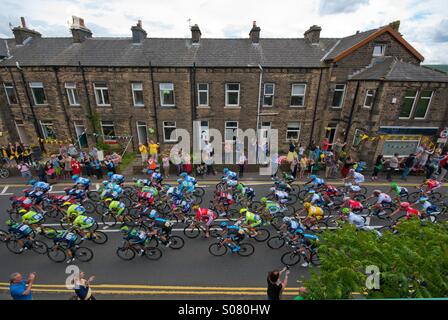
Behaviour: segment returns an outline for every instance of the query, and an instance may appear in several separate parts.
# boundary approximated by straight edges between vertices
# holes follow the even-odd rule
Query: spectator
[[[335,158],[337,162],[338,161],[340,160],[340,155],[343,150],[343,149],[346,145],[346,143],[342,143],[340,139],[338,138],[334,144],[333,142],[333,150],[335,154]],[[342,159],[341,161],[343,161]]]
[[[148,158],[148,152],[147,148],[144,144],[140,143],[139,146],[139,151],[141,155],[142,163],[143,164],[145,164],[147,162]]]
[[[36,277],[36,273],[30,273],[25,281],[20,273],[13,273],[10,277],[10,293],[11,297],[15,300],[32,300],[32,286],[34,282]]]
[[[68,155],[71,157],[76,157],[78,153],[77,149],[76,148],[73,144],[70,144],[67,150]]]
[[[32,176],[31,170],[29,165],[25,164],[22,160],[18,165],[17,167],[21,174],[23,178],[27,181],[31,180]]]
[[[298,150],[298,161],[299,159],[299,162],[304,155],[305,149],[300,143]]]
[[[169,177],[170,166],[170,162],[169,153],[167,152],[163,155],[162,159],[162,163],[163,171],[166,179],[167,178]]]
[[[440,169],[440,173],[437,178],[438,181],[442,182],[445,177],[445,176],[448,171],[448,152],[447,152],[440,162],[439,165]]]
[[[212,155],[212,151],[213,149],[211,145],[208,140],[205,140],[203,148],[203,152],[207,155],[210,156]]]
[[[299,165],[299,161],[298,156],[295,156],[292,161],[290,166],[291,174],[294,178],[294,180],[297,176],[297,173]]]
[[[37,170],[37,175],[40,181],[47,182],[46,169],[45,163],[41,162],[39,162]]]
[[[307,292],[307,289],[304,287],[300,287],[298,288],[299,292],[299,296],[298,294],[297,296],[292,299],[294,300],[304,300],[304,296]]]
[[[342,178],[346,178],[350,169],[355,165],[355,163],[352,159],[351,156],[348,156],[343,163],[341,171],[341,174]]]
[[[24,149],[22,144],[18,142],[17,141],[15,147],[17,155],[19,162],[22,161],[24,161],[23,157]]]
[[[53,168],[55,171],[56,178],[60,178],[62,169],[61,168],[60,162],[58,157],[55,155],[51,155],[49,162],[52,164]]]
[[[334,176],[334,174],[336,167],[337,164],[336,161],[332,152],[329,152],[325,158],[325,178],[330,178]]]
[[[332,146],[332,144],[330,143],[328,138],[324,138],[322,142],[322,151],[326,152],[327,151],[328,151],[330,146]]]
[[[93,174],[93,169],[92,162],[90,157],[86,152],[84,155],[83,161],[83,165],[85,169],[85,174],[90,178]]]
[[[70,156],[66,156],[63,161],[64,165],[64,178],[67,179],[71,179],[72,173],[71,162],[72,158]]]
[[[98,180],[102,179],[103,177],[101,162],[97,159],[99,158],[95,158],[93,161],[93,166],[95,170],[95,174]]]
[[[277,270],[274,270],[268,273],[267,282],[268,285],[267,290],[267,294],[268,300],[279,300],[281,299],[281,295],[284,289],[286,288],[289,274],[290,271],[285,267],[281,271]],[[282,275],[285,274],[284,279],[280,280],[281,275]]]
[[[150,157],[152,157],[154,161],[158,162],[157,161],[158,155],[158,151],[159,143],[154,143],[153,139],[152,141],[151,139],[149,146],[149,151]]]
[[[399,170],[399,164],[398,155],[396,152],[389,160],[388,162],[387,175],[386,177],[388,181],[391,181],[392,179],[392,173],[393,173]]]
[[[90,151],[89,155],[94,159],[98,159],[98,151],[96,147],[94,146],[93,146]]]
[[[112,173],[116,174],[116,168],[114,163],[110,157],[111,156],[106,156],[105,163],[106,167],[108,172],[114,172]]]
[[[59,148],[59,154],[61,155],[65,155],[67,153],[67,149],[64,145],[60,145]]]
[[[242,178],[244,174],[244,170],[247,159],[243,152],[239,158],[238,164],[239,166],[239,177]]]
[[[45,172],[48,180],[51,184],[53,182],[54,184],[54,181],[53,181],[56,177],[55,171],[51,163],[47,163],[45,168]]]
[[[441,157],[439,152],[437,149],[434,153],[429,156],[428,161],[427,161],[425,166],[426,172],[426,179],[431,179],[435,173],[437,173],[439,169],[439,164],[443,157]]]
[[[307,169],[309,160],[308,161],[308,157],[304,154],[300,160],[300,169],[299,178],[302,179],[304,178],[304,175]]]
[[[374,167],[371,179],[374,181],[378,179],[377,177],[379,172],[381,172],[382,168],[383,168],[384,162],[383,155],[378,155],[378,156],[374,165]]]
[[[95,278],[96,277],[92,276],[87,280],[83,277],[85,277],[85,273],[82,271],[80,271],[78,277],[75,277],[74,282],[74,284],[75,292],[80,301],[81,300],[96,300],[92,293],[90,286],[91,282],[93,282]]]
[[[403,171],[401,177],[401,179],[406,181],[407,179],[407,177],[416,163],[416,159],[415,154],[411,153],[403,162],[404,166]]]
[[[183,155],[184,171],[188,173],[189,174],[193,173],[192,172],[191,156],[190,155],[188,152],[184,153]]]
[[[76,158],[72,158],[72,159],[70,163],[72,170],[72,174],[80,176],[81,174],[81,168],[80,164]]]

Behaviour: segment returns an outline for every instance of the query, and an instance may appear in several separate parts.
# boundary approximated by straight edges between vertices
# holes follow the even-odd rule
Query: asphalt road
[[[268,271],[283,267],[279,257],[289,249],[272,250],[264,243],[260,243],[250,240],[255,247],[255,253],[248,258],[229,253],[222,257],[214,257],[208,251],[208,246],[215,240],[202,238],[192,239],[185,238],[185,246],[180,251],[162,247],[163,255],[159,261],[150,261],[143,257],[137,257],[131,261],[124,261],[117,257],[115,251],[121,244],[122,237],[116,228],[106,231],[109,237],[108,243],[101,245],[82,243],[94,251],[94,259],[87,263],[77,262],[73,263],[88,274],[97,276],[95,282],[99,286],[95,288],[99,299],[239,299],[265,299],[266,276]],[[34,299],[67,299],[72,293],[63,286],[67,277],[66,269],[69,264],[52,262],[46,255],[39,255],[30,251],[19,255],[12,254],[4,245],[0,245],[0,299],[11,299],[6,291],[9,274],[13,272],[27,273],[33,271],[39,276],[35,287]],[[285,299],[291,298],[296,294],[301,282],[309,276],[309,270],[297,265],[291,268],[289,288],[285,293]],[[4,222],[7,218],[6,209],[9,205],[9,197],[13,194],[20,194],[23,187],[9,186],[8,188],[0,187],[0,209],[2,213],[0,228],[5,228]],[[253,182],[257,197],[267,194],[270,183]],[[207,191],[203,203],[208,203],[215,184],[204,184]],[[53,192],[61,192],[64,186],[54,186]],[[382,221],[373,219],[369,225],[380,225]],[[183,235],[180,230],[174,232],[178,235]],[[376,187],[386,189],[385,185]],[[47,245],[52,242],[46,239]],[[374,187],[369,186],[369,192]],[[272,228],[271,236],[275,232]]]

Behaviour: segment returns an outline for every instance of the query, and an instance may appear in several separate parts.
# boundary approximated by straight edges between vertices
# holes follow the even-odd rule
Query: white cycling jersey
[[[377,200],[377,204],[386,203],[391,203],[392,201],[391,197],[388,194],[384,193],[380,193]]]

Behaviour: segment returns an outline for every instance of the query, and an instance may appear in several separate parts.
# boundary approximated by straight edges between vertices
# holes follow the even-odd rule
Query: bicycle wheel
[[[91,236],[91,239],[94,243],[99,244],[103,244],[107,242],[108,238],[107,234],[103,232],[99,231],[95,231]]]
[[[328,226],[326,222],[327,221],[320,221],[311,226],[309,226],[309,230],[313,232],[314,233],[322,233],[323,231],[328,229]]]
[[[5,168],[0,168],[0,178],[3,178],[4,179],[9,177],[9,170]]]
[[[169,240],[172,243],[168,246],[172,249],[177,250],[183,248],[185,243],[183,238],[179,236],[171,236]]]
[[[102,215],[105,214],[108,210],[108,206],[103,202],[101,202],[97,204],[95,210],[98,214]]]
[[[114,215],[110,214],[105,214],[107,215],[102,215],[101,220],[104,225],[103,227],[104,229],[104,226],[111,227],[115,226],[117,223],[116,217]]]
[[[393,209],[389,208],[385,208],[383,209],[375,215],[378,217],[378,218],[383,220],[386,219],[388,220],[390,215],[391,214],[393,213]]]
[[[416,201],[420,198],[421,194],[421,193],[417,191],[418,192],[413,192],[409,194],[407,198],[408,202],[413,203],[418,202]]]
[[[254,246],[252,244],[248,243],[243,243],[238,246],[240,246],[240,250],[237,252],[239,256],[247,257],[253,254],[255,250]]]
[[[434,192],[429,195],[429,200],[430,198],[431,202],[437,202],[441,200],[442,198],[442,194],[438,192]]]
[[[15,254],[20,254],[24,252],[24,249],[22,245],[20,245],[18,240],[16,239],[12,239],[6,243],[6,248],[7,246],[8,250]]]
[[[86,210],[87,213],[91,214],[95,212],[96,211],[96,207],[94,202],[90,200],[87,200],[83,202],[82,205]]]
[[[288,196],[288,205],[289,205],[293,206],[292,205],[296,204],[297,200],[298,202],[298,198],[295,194],[291,193]]]
[[[253,201],[249,206],[250,209],[255,211],[259,210],[262,206],[261,202],[257,201]]]
[[[304,189],[300,191],[299,191],[297,195],[299,200],[303,201],[308,193],[308,190]]]
[[[311,263],[316,266],[320,266],[321,264],[319,257],[317,253],[313,252],[311,255]]]
[[[257,229],[257,233],[256,236],[253,237],[255,241],[259,242],[263,242],[267,240],[270,236],[270,232],[266,229],[262,228],[258,228],[260,229]]]
[[[282,221],[283,217],[281,216],[277,216],[273,217],[271,221],[270,220],[270,224],[274,227],[274,229],[278,231],[283,223]]]
[[[66,254],[64,250],[58,247],[56,248],[52,247],[54,248],[49,249],[47,253],[47,255],[49,258],[51,260],[58,263],[64,262],[66,259]]]
[[[267,246],[272,249],[279,249],[284,246],[285,242],[285,240],[283,237],[279,236],[277,236],[270,238],[267,242]]]
[[[191,227],[187,225],[184,229],[183,232],[185,236],[191,239],[196,238],[198,237],[200,233],[200,230],[197,226]]]
[[[58,213],[55,207],[48,203],[44,203],[42,209],[43,207],[44,213],[45,211],[45,216],[46,216],[50,218],[57,218],[59,214]]]
[[[47,245],[43,242],[42,241],[34,240],[32,243],[31,248],[33,251],[39,254],[43,254],[47,253],[48,249]]]
[[[367,187],[363,186],[360,186],[360,190],[361,189],[359,192],[363,195],[366,195],[368,191]]]
[[[159,260],[162,256],[162,251],[159,249],[155,247],[147,247],[146,249],[145,247],[145,251],[144,255],[147,259],[152,260]]]
[[[365,195],[361,194],[358,194],[356,195],[352,198],[356,201],[362,202],[366,199]]]
[[[196,187],[194,193],[196,196],[203,197],[205,194],[205,189],[201,187]]]
[[[215,256],[222,256],[226,254],[228,249],[226,245],[221,244],[221,242],[218,242],[214,243],[209,246],[209,253]]]
[[[9,236],[9,233],[5,231],[0,229],[0,242],[6,242]]]
[[[203,200],[202,197],[194,195],[193,196],[192,205],[199,205],[201,204]]]
[[[300,262],[301,258],[301,254],[297,252],[293,251],[292,252],[288,252],[282,255],[281,257],[281,261],[284,265],[288,266],[292,266],[297,264]]]
[[[170,205],[166,203],[161,203],[157,205],[156,208],[158,212],[164,215],[165,214],[169,213],[171,209]]]
[[[135,222],[133,218],[134,217],[132,217],[128,214],[124,215],[123,214],[123,219],[122,221],[123,225],[130,227],[135,226]]]
[[[130,248],[125,248],[121,247],[116,250],[116,252],[117,256],[122,259],[128,261],[129,261],[135,258],[136,254],[134,250]]]
[[[224,183],[222,182],[221,182],[217,184],[215,188],[217,189],[215,190],[222,191],[223,191],[224,187]]]
[[[75,250],[74,254],[76,258],[82,262],[87,262],[91,260],[92,260],[94,255],[92,250],[88,248],[84,247],[79,247]]]
[[[214,223],[209,227],[210,235],[211,237],[215,238],[219,237],[222,230],[219,224]]]
[[[87,193],[87,197],[91,200],[97,202],[100,200],[100,193],[97,191],[88,191]]]
[[[129,197],[125,196],[121,196],[120,199],[121,203],[122,201],[123,203],[127,208],[132,206],[132,201]]]
[[[225,213],[227,213],[225,217],[229,220],[232,221],[233,221],[239,218],[239,211],[236,209],[230,209]]]

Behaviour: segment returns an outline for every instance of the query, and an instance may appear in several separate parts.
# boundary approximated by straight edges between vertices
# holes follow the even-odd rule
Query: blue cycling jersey
[[[90,186],[91,182],[90,179],[81,177],[80,177],[75,180],[75,184],[81,184],[85,186],[86,187]]]

